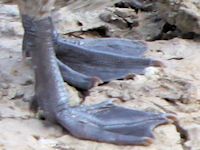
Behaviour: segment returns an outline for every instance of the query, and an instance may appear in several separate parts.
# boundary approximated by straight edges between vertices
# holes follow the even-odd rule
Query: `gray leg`
[[[39,106],[43,109],[45,117],[60,124],[74,136],[81,139],[91,140],[116,144],[127,145],[148,145],[152,143],[153,138],[152,133],[152,129],[157,126],[163,124],[170,123],[176,118],[172,115],[156,114],[132,110],[113,105],[110,103],[103,103],[92,106],[87,106],[71,107],[68,105],[69,93],[65,88],[63,79],[59,68],[57,59],[55,55],[53,37],[53,26],[49,18],[48,14],[50,15],[48,9],[45,16],[43,11],[37,14],[44,14],[41,16],[33,17],[32,27],[33,31],[32,38],[32,46],[35,47],[31,51],[33,66],[35,73],[35,97],[37,100]],[[51,4],[51,1],[46,0],[30,1],[25,0],[25,4],[29,2],[34,4],[33,7],[38,7],[36,4],[42,4],[40,2],[45,6]],[[141,62],[145,65],[146,60]],[[44,8],[39,5],[40,7],[38,8]],[[117,56],[117,58],[121,56]]]
[[[147,47],[144,42],[124,39],[110,38],[98,39],[68,40],[61,38],[55,33],[52,34],[54,41],[54,46],[58,60],[60,69],[63,77],[65,81],[74,86],[80,89],[86,90],[90,88],[103,82],[107,82],[116,79],[121,79],[125,78],[128,74],[132,73],[137,74],[143,74],[145,68],[151,66],[162,66],[162,63],[158,61],[146,58],[143,56],[147,49]],[[34,35],[34,29],[32,28],[33,20],[27,16],[22,16],[23,23],[25,30],[23,49],[24,53],[29,56],[34,46],[32,43],[33,33]],[[51,22],[51,18],[49,17],[49,21]]]

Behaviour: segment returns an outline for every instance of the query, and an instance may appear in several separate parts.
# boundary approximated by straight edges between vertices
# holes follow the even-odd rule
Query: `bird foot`
[[[163,63],[159,61],[150,59],[148,58],[144,58],[144,54],[147,50],[147,46],[144,42],[133,40],[112,38],[92,39],[81,39],[72,40],[68,39],[68,40],[62,38],[56,37],[58,38],[54,39],[56,55],[59,61],[59,65],[64,79],[66,81],[72,85],[81,89],[87,90],[95,85],[99,85],[99,84],[113,80],[120,79],[124,79],[129,74],[143,74],[145,69],[146,68],[151,66],[158,67],[164,67]],[[75,81],[66,77],[76,77],[76,79],[81,79]],[[80,85],[84,80],[84,84]],[[68,70],[71,69],[71,72]],[[79,84],[75,83],[78,82]]]
[[[148,58],[144,58],[144,54],[147,50],[147,47],[145,43],[141,41],[113,38],[91,39],[79,39],[69,40],[59,37],[54,30],[52,33],[52,38],[54,43],[54,47],[56,54],[58,64],[62,75],[64,80],[71,85],[79,89],[87,90],[104,82],[107,82],[116,79],[121,79],[125,78],[129,74],[144,74],[144,69],[150,66],[161,67],[163,66],[162,62],[154,60]],[[22,18],[25,31],[23,43],[23,52],[25,56],[30,56],[33,49],[34,51],[34,45],[33,43],[35,38],[34,35],[35,29],[32,27],[35,20],[31,20],[28,16],[23,16]],[[50,17],[48,22],[52,22]]]
[[[153,139],[152,130],[159,125],[173,122],[176,118],[172,115],[168,114],[158,114],[133,110],[114,105],[110,102],[106,102],[90,106],[86,106],[70,107],[69,103],[70,95],[70,91],[65,89],[62,76],[58,67],[59,61],[63,62],[68,67],[69,65],[69,72],[72,67],[68,64],[74,64],[78,66],[81,62],[82,63],[81,67],[87,66],[81,71],[84,71],[92,77],[94,69],[99,74],[101,79],[109,79],[104,77],[110,76],[109,80],[114,76],[113,72],[117,74],[117,71],[124,73],[126,70],[130,71],[132,67],[135,68],[131,71],[140,71],[147,66],[154,64],[154,61],[150,59],[130,57],[125,54],[120,53],[112,53],[109,51],[104,51],[102,50],[94,52],[87,48],[84,49],[88,51],[81,51],[85,48],[71,44],[67,44],[67,48],[64,52],[68,51],[62,60],[62,55],[57,54],[57,59],[55,55],[55,43],[53,43],[52,32],[52,25],[48,18],[42,18],[44,19],[34,21],[34,28],[35,32],[32,40],[34,49],[30,48],[32,55],[32,59],[35,75],[35,98],[37,101],[38,105],[44,112],[44,116],[49,120],[57,122],[67,130],[74,136],[81,139],[98,141],[99,142],[104,142],[122,145],[148,145],[152,143]],[[107,74],[101,74],[103,67],[106,73]],[[79,70],[76,71],[85,74]],[[80,80],[78,77],[76,80]]]
[[[139,111],[125,108],[114,105],[108,101],[102,103],[91,106],[85,106],[74,108],[61,110],[61,111],[57,113],[57,118],[58,122],[74,136],[81,139],[90,140],[101,142],[111,143],[121,145],[146,145],[144,146],[150,145],[153,141],[154,137],[152,131],[156,127],[160,125],[174,122],[177,118],[173,115],[169,114],[165,114],[159,113],[159,114],[148,112]]]

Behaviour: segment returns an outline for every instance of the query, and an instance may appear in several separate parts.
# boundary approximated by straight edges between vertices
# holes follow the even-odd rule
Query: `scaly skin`
[[[65,128],[74,136],[82,139],[93,140],[101,142],[105,142],[117,144],[130,145],[147,145],[151,143],[153,138],[152,131],[153,128],[161,124],[165,124],[171,122],[168,120],[174,116],[169,115],[149,113],[142,112],[124,108],[120,107],[107,103],[87,107],[82,106],[82,107],[73,108],[68,105],[69,93],[65,90],[62,77],[58,67],[56,59],[53,45],[52,34],[52,25],[48,18],[44,19],[35,21],[33,27],[35,30],[33,41],[34,46],[35,44],[35,49],[32,53],[32,57],[35,74],[36,81],[35,86],[35,97],[38,102],[40,107],[44,110],[44,114],[47,119],[57,122]]]
[[[69,107],[69,91],[65,90],[64,83],[58,64],[62,64],[57,60],[54,48],[56,47],[55,42],[53,25],[51,20],[49,19],[51,10],[54,4],[55,0],[18,0],[21,14],[29,17],[31,21],[31,29],[27,36],[25,31],[24,41],[27,41],[30,45],[24,45],[24,48],[31,46],[30,48],[35,76],[35,97],[39,105],[44,111],[45,118],[58,123],[71,133],[74,136],[81,139],[98,141],[99,142],[104,142],[123,145],[148,145],[152,143],[153,137],[152,131],[156,126],[173,122],[176,118],[172,115],[168,114],[158,114],[133,110],[113,105],[112,102],[106,102],[90,106]],[[86,46],[80,47],[81,46],[68,43],[64,43],[62,48],[66,49],[70,48],[72,51],[76,51],[77,53],[68,52],[69,55],[74,55],[78,53],[85,55],[92,54],[91,56],[107,61],[112,73],[112,69],[116,69],[120,63],[131,64],[132,62],[134,67],[141,66],[149,66],[152,61],[148,59],[127,57],[127,56],[116,52],[111,53],[104,50],[100,50],[92,52],[91,49]],[[73,75],[73,72],[69,66],[67,69],[68,75]],[[98,67],[99,65],[101,69],[107,66],[102,61],[103,67],[101,67],[101,63],[97,61]],[[80,60],[89,59],[89,57],[82,57],[80,54]],[[89,60],[90,63],[95,63],[96,60],[93,61]],[[116,57],[121,62],[115,61]],[[158,64],[157,60],[153,64]],[[24,27],[26,31],[26,27],[24,23]],[[114,61],[114,63],[110,61],[110,59]],[[79,61],[78,57],[75,58]],[[123,45],[123,39],[121,45]],[[72,57],[68,57],[69,60]],[[77,77],[81,77],[78,74]]]
[[[145,59],[143,55],[147,48],[144,42],[125,39],[109,38],[96,39],[72,40],[68,39],[68,40],[62,38],[58,36],[54,28],[52,36],[53,36],[54,46],[58,60],[58,63],[64,80],[73,86],[83,90],[87,90],[104,82],[117,79],[121,79],[125,78],[128,74],[132,73],[137,74],[143,74],[144,68],[151,66],[162,66],[162,63],[158,61],[146,58]],[[33,37],[35,30],[33,27],[33,22],[34,20],[27,16],[22,16],[22,20],[25,31],[23,43],[23,50],[24,56],[30,56],[32,51],[34,50]],[[49,16],[49,22],[53,22]]]

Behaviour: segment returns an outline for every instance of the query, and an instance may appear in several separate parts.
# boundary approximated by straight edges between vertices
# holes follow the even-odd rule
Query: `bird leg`
[[[144,53],[146,52],[147,48],[144,42],[133,40],[112,38],[92,39],[76,39],[72,40],[59,37],[53,28],[52,37],[53,35],[54,46],[56,53],[58,64],[62,75],[65,81],[74,86],[78,88],[83,90],[87,90],[101,83],[110,81],[116,79],[121,79],[125,78],[128,74],[144,74],[144,69],[150,66],[162,66],[162,63],[158,61],[146,58],[144,58]],[[29,16],[22,16],[22,20],[25,31],[23,42],[23,52],[24,56],[30,56],[31,52],[34,47],[32,38],[33,38],[32,34],[34,34],[33,21]],[[49,22],[52,22],[52,19],[48,16]]]
[[[54,4],[47,0],[39,0],[35,1],[31,0],[24,1],[26,7],[26,3],[30,2],[32,7],[27,7],[27,10],[34,7],[43,9],[42,11],[34,16],[28,16],[32,18],[32,31],[33,31],[31,39],[33,49],[31,49],[32,62],[35,74],[35,97],[39,105],[44,112],[45,117],[50,120],[58,123],[70,133],[74,136],[81,139],[125,145],[148,145],[152,143],[153,137],[152,131],[156,126],[173,122],[176,118],[172,115],[168,114],[158,114],[133,110],[113,105],[110,101],[90,106],[86,106],[70,107],[69,104],[70,95],[69,91],[65,89],[63,80],[58,64],[54,48],[53,36],[53,23],[49,20],[50,12],[47,8]],[[44,12],[43,8],[48,10]],[[120,56],[116,55],[117,59]],[[40,7],[42,3],[44,6]],[[36,4],[39,4],[39,8]]]

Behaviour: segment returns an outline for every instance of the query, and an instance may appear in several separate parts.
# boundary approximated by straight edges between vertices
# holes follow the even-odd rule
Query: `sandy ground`
[[[149,50],[146,54],[146,56],[161,60],[166,64],[166,68],[162,69],[149,68],[144,76],[137,76],[132,79],[120,81],[113,81],[103,86],[97,87],[90,90],[90,95],[86,97],[85,104],[91,104],[100,102],[109,99],[116,99],[115,103],[130,108],[136,108],[141,110],[157,112],[168,112],[176,114],[179,120],[179,126],[173,124],[161,126],[155,129],[155,143],[148,147],[138,146],[118,146],[110,144],[79,140],[69,135],[58,125],[52,124],[47,121],[40,120],[37,115],[29,110],[29,102],[34,93],[33,89],[34,83],[33,73],[31,68],[30,61],[23,61],[21,55],[21,44],[23,32],[16,6],[0,5],[0,70],[0,149],[3,150],[77,150],[165,150],[200,150],[200,105],[199,101],[200,97],[199,89],[200,85],[200,59],[200,40],[187,40],[176,38],[171,40],[148,42]],[[60,28],[65,25],[60,26]]]

